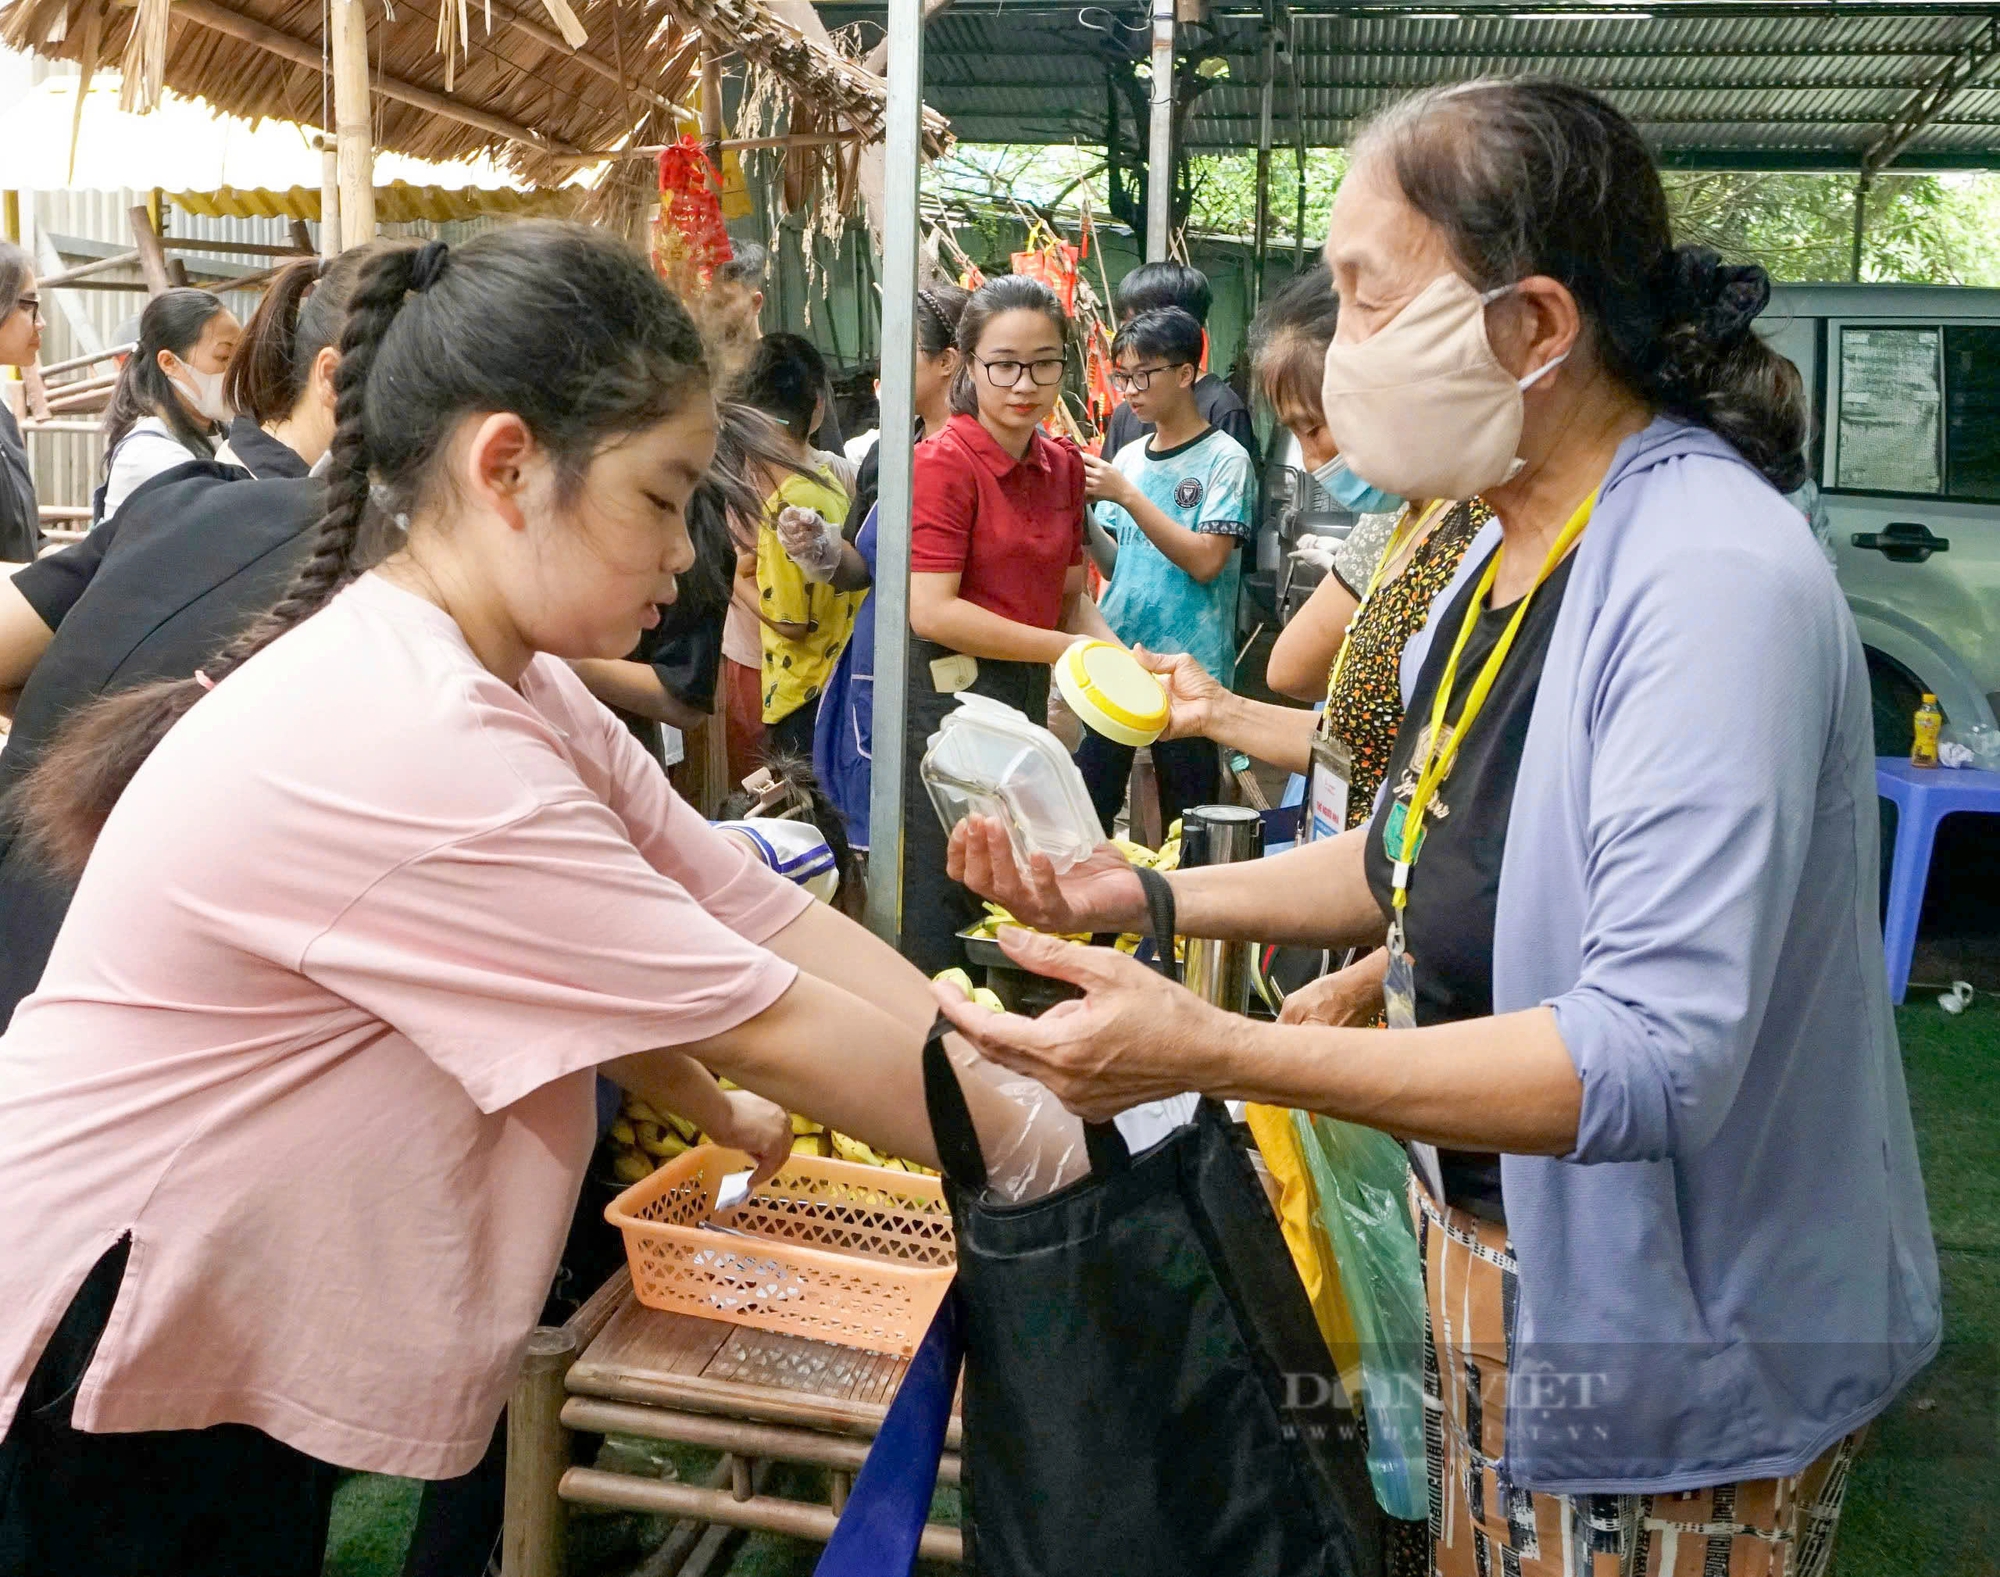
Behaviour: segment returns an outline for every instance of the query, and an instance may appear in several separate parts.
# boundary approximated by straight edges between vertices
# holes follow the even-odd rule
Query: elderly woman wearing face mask
[[[1633,127],[1599,98],[1561,84],[1511,80],[1433,90],[1392,108],[1355,142],[1326,250],[1341,306],[1324,387],[1326,424],[1357,475],[1405,497],[1485,497],[1502,526],[1500,547],[1468,558],[1432,620],[1381,799],[1370,825],[1270,861],[1180,872],[1171,881],[1185,935],[1388,946],[1388,1030],[1230,1017],[1113,952],[1011,933],[1013,957],[1086,993],[1038,1021],[945,1008],[988,1056],[1043,1079],[1090,1118],[1183,1089],[1325,1112],[1408,1140],[1433,1336],[1436,1570],[1603,1574],[1676,1570],[1698,1540],[1705,1570],[1821,1573],[1860,1432],[1937,1349],[1940,1295],[1876,919],[1876,813],[1866,663],[1834,577],[1781,495],[1799,481],[1804,430],[1796,373],[1753,335],[1767,280],[1673,243],[1659,175]],[[1107,849],[1068,874],[1016,866],[1000,828],[974,821],[954,834],[950,870],[1036,926],[1065,933],[1138,929],[1147,911],[1139,878]]]

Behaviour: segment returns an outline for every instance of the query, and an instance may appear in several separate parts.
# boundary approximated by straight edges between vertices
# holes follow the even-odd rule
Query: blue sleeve
[[[1610,1162],[1686,1157],[1711,1141],[1729,1112],[1760,1030],[1814,826],[1821,774],[1840,730],[1852,673],[1851,633],[1813,559],[1774,551],[1761,532],[1798,528],[1776,507],[1764,512],[1688,485],[1653,506],[1740,521],[1738,543],[1701,554],[1657,553],[1636,578],[1644,583],[1630,601],[1600,611],[1601,638],[1613,642],[1598,683],[1577,709],[1589,740],[1582,965],[1576,986],[1549,1002],[1584,1089],[1573,1161]]]
[[[1224,450],[1211,467],[1195,530],[1200,533],[1245,536],[1251,531],[1254,482],[1248,457],[1240,448],[1232,446]]]

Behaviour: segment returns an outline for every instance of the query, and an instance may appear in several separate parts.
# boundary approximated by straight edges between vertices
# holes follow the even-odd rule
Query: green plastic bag
[[[1334,1248],[1342,1283],[1360,1343],[1368,1443],[1367,1463],[1377,1501],[1388,1514],[1406,1520],[1428,1519],[1429,1501],[1424,1432],[1423,1346],[1426,1339],[1423,1276],[1408,1210],[1409,1163],[1403,1147],[1389,1136],[1370,1128],[1295,1110],[1292,1121],[1319,1201],[1321,1228]]]

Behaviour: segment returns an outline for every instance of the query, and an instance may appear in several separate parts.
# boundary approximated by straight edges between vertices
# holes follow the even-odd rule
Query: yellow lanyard
[[[1551,575],[1588,524],[1599,494],[1594,489],[1576,510],[1548,552],[1534,583],[1519,601],[1503,633],[1473,683],[1457,722],[1443,746],[1444,720],[1455,686],[1459,662],[1498,575],[1505,549],[1504,542],[1484,571],[1464,618],[1438,686],[1430,716],[1424,759],[1417,771],[1416,786],[1402,819],[1391,876],[1393,907],[1400,913],[1406,907],[1409,872],[1421,848],[1424,815],[1437,787],[1449,773],[1463,740],[1479,714],[1524,620],[1534,594]]]
[[[1355,627],[1381,585],[1388,568],[1406,545],[1417,537],[1444,511],[1452,507],[1453,500],[1435,501],[1420,513],[1411,508],[1406,511],[1378,559],[1354,613],[1348,622],[1329,677],[1327,699],[1330,707],[1337,688]]]

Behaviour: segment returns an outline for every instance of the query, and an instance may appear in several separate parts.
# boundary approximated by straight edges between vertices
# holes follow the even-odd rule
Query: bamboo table
[[[628,1271],[620,1270],[566,1325],[533,1331],[509,1415],[502,1577],[563,1577],[566,1507],[570,1502],[826,1541],[833,1531],[846,1495],[908,1364],[903,1359],[647,1308],[634,1298]],[[716,1483],[701,1486],[570,1465],[571,1433],[614,1433],[721,1450],[725,1466]],[[832,1487],[831,1506],[763,1493],[761,1464],[770,1460],[827,1467]],[[959,1529],[932,1523],[921,1536],[921,1557],[958,1563],[964,1559]],[[938,1476],[943,1483],[960,1481],[960,1420],[952,1417]]]

